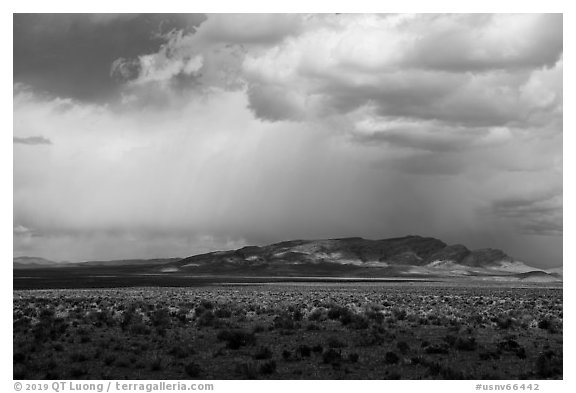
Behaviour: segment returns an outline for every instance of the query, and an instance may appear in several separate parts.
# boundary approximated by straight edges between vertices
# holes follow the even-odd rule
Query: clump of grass
[[[501,314],[493,318],[493,321],[499,329],[506,330],[512,329],[516,324],[516,321],[509,316],[507,315]]]
[[[309,331],[317,331],[321,330],[321,326],[316,323],[310,323],[306,325],[306,330]]]
[[[187,345],[181,345],[176,345],[171,348],[168,352],[168,354],[179,359],[183,359],[186,358],[191,355],[196,353],[196,351],[191,347]]]
[[[79,378],[86,375],[87,374],[87,370],[85,368],[81,367],[73,367],[70,372],[70,376],[75,379]]]
[[[520,344],[515,340],[511,338],[509,338],[509,339],[498,342],[497,347],[500,350],[513,352],[520,348]]]
[[[160,307],[150,314],[150,321],[160,335],[164,335],[167,329],[169,329],[172,324],[170,313],[168,309],[163,307]]]
[[[84,362],[88,360],[87,356],[83,353],[79,352],[74,352],[70,354],[70,360],[75,363]]]
[[[56,340],[62,336],[68,330],[68,325],[63,318],[55,317],[54,309],[48,308],[43,308],[39,314],[39,320],[32,330],[32,334],[36,342],[43,342],[49,340]]]
[[[328,318],[334,320],[350,320],[352,317],[353,312],[346,307],[341,306],[337,305],[333,305],[328,309],[327,316]]]
[[[261,365],[259,369],[261,374],[267,375],[272,374],[276,371],[277,366],[275,361],[273,360],[269,360]]]
[[[49,370],[45,375],[45,379],[50,380],[56,380],[61,379],[60,373],[56,370]]]
[[[384,319],[384,314],[378,311],[374,310],[368,310],[365,314],[365,315],[368,319],[373,321],[377,324],[379,325],[383,323]]]
[[[297,350],[301,357],[309,357],[311,356],[312,348],[307,345],[300,345]]]
[[[113,364],[116,360],[116,355],[112,354],[108,354],[104,359],[104,364],[107,366],[109,366]]]
[[[130,366],[130,362],[129,361],[126,357],[122,356],[123,357],[118,358],[115,363],[116,367],[123,368],[127,368]]]
[[[308,315],[308,320],[311,321],[316,321],[318,322],[323,320],[327,317],[326,316],[323,310],[319,308],[317,308]]]
[[[260,333],[265,331],[268,329],[262,324],[256,324],[253,329],[253,332],[256,333]]]
[[[457,338],[456,336],[452,334],[447,334],[443,339],[448,345],[453,346],[454,346],[455,342],[456,342]]]
[[[274,327],[274,328],[288,330],[292,330],[297,328],[297,325],[293,318],[291,314],[287,312],[284,312],[279,315],[275,317],[273,321]]]
[[[211,310],[206,310],[200,314],[197,320],[197,325],[200,327],[207,327],[216,325],[217,319],[217,318]]]
[[[404,354],[408,352],[410,349],[409,345],[407,342],[403,341],[399,341],[396,346],[399,351]]]
[[[161,356],[157,356],[153,358],[151,364],[150,362],[150,367],[151,371],[159,371],[163,369],[163,365]]]
[[[243,346],[249,345],[253,345],[256,341],[255,335],[253,333],[238,329],[234,330],[223,330],[218,333],[217,338],[220,341],[225,341],[227,348],[232,349],[238,349]]]
[[[425,348],[425,353],[430,354],[447,354],[449,353],[449,349],[447,345],[445,344],[433,344],[435,345],[430,345]]]
[[[327,313],[328,318],[334,320],[339,320],[343,326],[347,326],[351,328],[358,329],[364,329],[368,328],[369,324],[368,318],[363,315],[357,314],[352,311],[346,307],[341,306],[337,305],[332,305],[329,309]]]
[[[555,354],[555,352],[551,350],[547,350],[539,355],[536,360],[535,369],[535,373],[537,377],[546,379],[556,377],[562,375],[562,358]]]
[[[349,354],[348,353],[347,360],[352,363],[357,363],[359,359],[359,354],[354,352]]]
[[[13,379],[18,380],[28,379],[28,371],[26,367],[22,365],[15,365],[13,368]]]
[[[387,364],[396,364],[398,363],[400,359],[398,355],[396,353],[392,352],[386,352],[384,359],[384,362]]]
[[[333,348],[343,348],[347,346],[344,342],[335,337],[330,337],[329,339],[328,337],[327,343],[328,347]]]
[[[136,305],[132,304],[123,312],[121,321],[120,326],[123,331],[127,331],[133,334],[148,334],[150,329],[144,324],[142,316],[139,312],[136,311]]]
[[[262,360],[269,359],[271,358],[273,354],[271,350],[266,346],[263,346],[259,348],[258,349],[254,355],[254,359],[258,360]]]
[[[219,318],[229,318],[232,316],[232,312],[229,307],[222,306],[220,307],[214,311],[214,315]]]
[[[557,333],[561,328],[561,323],[555,319],[547,316],[539,320],[538,324],[538,328],[549,331],[551,333]]]
[[[392,310],[392,315],[396,318],[394,319],[402,321],[406,319],[407,315],[408,315],[406,310],[405,309],[401,309],[397,307],[394,307]]]
[[[25,354],[20,352],[17,352],[13,354],[13,363],[16,364],[20,363],[24,363],[26,359],[26,355]]]
[[[257,379],[258,373],[258,369],[255,363],[238,363],[235,369],[236,373],[241,375],[244,379]]]
[[[497,360],[500,359],[500,354],[499,354],[496,352],[489,351],[479,352],[479,359],[483,361],[493,360]]]
[[[393,337],[383,326],[377,325],[372,325],[365,333],[361,335],[357,341],[358,346],[368,347],[377,346],[385,343],[388,339],[392,339]]]
[[[332,364],[332,365],[340,363],[342,359],[342,355],[340,351],[336,351],[336,350],[332,348],[328,348],[322,355],[323,363],[328,364]]]
[[[214,308],[214,304],[210,301],[205,299],[203,299],[200,301],[199,308],[206,310],[211,310]]]
[[[199,364],[193,361],[190,362],[189,362],[184,366],[184,370],[187,375],[192,378],[196,378],[200,376],[202,373],[202,369]]]
[[[457,350],[466,351],[472,351],[476,350],[477,346],[477,343],[475,337],[471,337],[463,338],[460,337],[455,341],[454,346]]]

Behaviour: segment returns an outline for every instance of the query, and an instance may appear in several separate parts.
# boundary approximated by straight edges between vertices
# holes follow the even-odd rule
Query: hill
[[[514,259],[501,250],[491,248],[474,250],[470,250],[463,245],[449,245],[435,238],[410,235],[403,237],[378,240],[370,240],[357,237],[351,238],[312,240],[291,240],[260,247],[250,246],[235,250],[214,252],[193,256],[179,260],[157,268],[162,272],[169,273],[269,275],[301,276],[400,277],[502,277],[509,280],[526,280],[526,273],[535,272],[540,274],[530,276],[530,280],[561,281],[561,276],[557,274],[550,274],[540,269],[532,267]]]
[[[438,239],[412,235],[403,237],[377,240],[364,239],[359,237],[315,240],[290,240],[263,246],[249,246],[234,250],[219,251],[182,258],[140,260],[94,261],[71,263],[59,263],[40,258],[24,257],[14,258],[14,270],[55,270],[66,275],[89,275],[93,277],[111,276],[135,277],[137,276],[182,278],[189,277],[260,277],[279,278],[283,277],[338,278],[352,278],[453,279],[462,278],[466,279],[529,282],[562,282],[561,268],[548,271],[530,266],[507,255],[504,251],[491,248],[472,250],[461,244],[449,245]]]

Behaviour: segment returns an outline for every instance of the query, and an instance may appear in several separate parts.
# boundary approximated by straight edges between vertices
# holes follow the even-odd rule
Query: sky
[[[373,239],[412,235],[429,236],[475,248],[498,247],[517,259],[540,268],[562,265],[563,204],[562,163],[563,22],[561,14],[310,14],[144,14],[14,14],[14,60],[13,64],[14,256],[37,256],[59,261],[178,257],[292,239],[360,236]]]

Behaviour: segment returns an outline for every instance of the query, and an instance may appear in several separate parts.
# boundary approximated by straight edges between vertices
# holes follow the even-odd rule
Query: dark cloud
[[[285,91],[284,89],[266,85],[264,86],[255,84],[248,87],[247,94],[250,103],[249,106],[254,112],[256,116],[264,120],[272,121],[291,120],[302,120],[304,111],[298,96]]]
[[[524,233],[542,235],[562,236],[563,232],[563,217],[562,196],[561,191],[550,194],[538,195],[531,198],[527,197],[510,198],[496,201],[492,205],[491,210],[492,214],[504,218],[511,219],[520,230]]]
[[[42,136],[32,136],[30,137],[13,137],[13,142],[14,144],[35,145],[49,145],[53,143],[48,139]]]
[[[269,45],[279,42],[289,36],[295,35],[301,32],[305,28],[304,22],[300,15],[296,14],[262,14],[211,14],[199,30],[200,35],[202,40],[212,43],[218,43],[248,45],[252,44]]]
[[[110,67],[113,61],[121,57],[130,58],[143,53],[155,52],[166,39],[162,36],[173,29],[189,31],[205,19],[204,15],[178,14],[14,14],[14,81],[27,84],[37,89],[46,91],[58,96],[70,97],[86,100],[104,100],[117,92],[118,85],[110,76]]]
[[[469,166],[466,161],[461,155],[448,153],[432,153],[426,152],[424,153],[411,155],[407,157],[392,159],[394,160],[383,160],[378,163],[378,167],[392,168],[404,173],[425,176],[457,176],[463,173],[467,172]]]
[[[508,138],[506,129],[496,129],[473,127],[457,127],[440,122],[431,122],[413,121],[394,118],[390,119],[380,119],[364,125],[360,124],[353,134],[354,141],[370,145],[386,143],[398,147],[435,152],[445,152],[470,149],[493,141],[504,140]]]

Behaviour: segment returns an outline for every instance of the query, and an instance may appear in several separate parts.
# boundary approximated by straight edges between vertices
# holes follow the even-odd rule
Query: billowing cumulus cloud
[[[483,125],[498,125],[525,120],[531,102],[523,102],[520,94],[535,73],[556,67],[562,52],[562,19],[560,15],[466,16],[363,16],[341,16],[337,24],[322,25],[265,50],[247,54],[243,64],[248,80],[256,84],[274,86],[324,103],[324,111],[349,112],[367,105],[373,106],[380,115],[442,120],[450,122]]]
[[[162,46],[159,52],[140,56],[136,59],[127,59],[121,58],[117,59],[112,63],[111,70],[111,76],[119,78],[134,84],[143,84],[153,82],[164,83],[179,75],[188,76],[194,75],[199,71],[203,64],[202,55],[188,56],[181,51],[172,51],[171,48],[174,44],[182,39],[182,31],[169,34],[168,42]]]
[[[518,258],[538,266],[557,265],[562,262],[562,15],[233,15],[180,16],[168,30],[149,26],[157,44],[109,57],[103,71],[111,82],[106,100],[88,99],[33,83],[34,79],[16,80],[14,92],[14,205],[15,253],[67,260],[176,256],[295,238],[361,236],[372,238],[420,234],[477,247],[500,247]],[[29,149],[16,142],[37,136],[56,142],[47,149]],[[97,26],[122,23],[114,19],[92,22]]]

